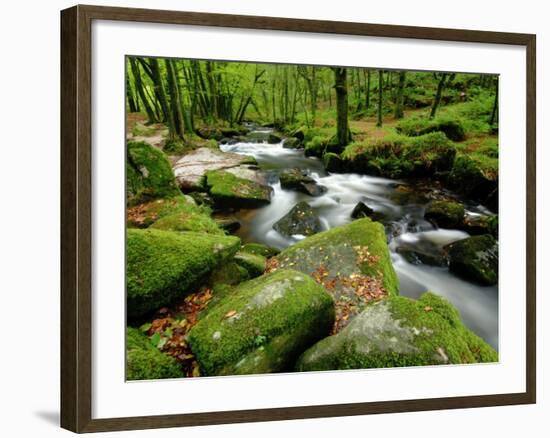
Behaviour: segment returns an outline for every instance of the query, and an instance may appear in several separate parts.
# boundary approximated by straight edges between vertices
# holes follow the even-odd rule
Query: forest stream
[[[328,229],[351,222],[351,213],[359,201],[364,202],[383,217],[393,264],[400,281],[400,294],[416,299],[425,291],[433,291],[451,301],[460,312],[464,323],[498,351],[498,286],[482,286],[463,280],[450,273],[447,267],[426,264],[419,260],[407,260],[398,250],[403,247],[413,251],[428,248],[442,248],[446,245],[469,236],[465,231],[451,229],[439,229],[424,219],[424,212],[430,196],[445,189],[437,188],[412,187],[409,182],[352,173],[331,174],[326,172],[322,163],[318,158],[305,156],[303,149],[283,149],[283,142],[276,144],[239,142],[219,146],[222,151],[252,156],[256,159],[261,170],[265,172],[268,184],[272,187],[273,193],[270,204],[262,208],[238,210],[234,215],[242,225],[236,234],[245,242],[257,242],[283,249],[304,238],[299,235],[284,237],[273,229],[273,224],[283,216],[298,202],[306,201],[319,216],[323,229]],[[293,190],[282,190],[279,180],[280,171],[294,168],[299,168],[328,190],[315,198]],[[477,203],[463,199],[467,217],[491,213],[487,208]],[[268,128],[255,128],[265,133]],[[404,187],[407,195],[403,196]]]

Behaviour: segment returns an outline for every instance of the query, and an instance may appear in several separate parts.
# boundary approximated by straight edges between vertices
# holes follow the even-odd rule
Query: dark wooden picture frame
[[[524,34],[340,22],[249,16],[87,6],[80,5],[61,11],[61,334],[61,426],[75,432],[89,432],[297,419],[371,414],[536,403],[536,397],[536,223],[536,154],[535,150],[536,130],[536,35]],[[99,419],[92,419],[92,225],[92,163],[91,140],[92,131],[91,48],[92,43],[91,26],[93,20],[106,20],[272,30],[447,41],[517,45],[526,47],[526,158],[527,163],[526,256],[526,392],[518,393],[374,402],[186,414]]]

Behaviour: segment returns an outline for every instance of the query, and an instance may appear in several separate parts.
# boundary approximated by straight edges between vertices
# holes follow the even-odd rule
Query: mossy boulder
[[[399,132],[409,136],[419,136],[435,132],[441,132],[445,134],[447,138],[453,141],[463,141],[465,138],[465,130],[462,121],[459,119],[453,119],[446,117],[437,117],[432,119],[422,118],[407,118],[402,120],[398,125],[396,129]]]
[[[338,154],[332,152],[328,152],[323,155],[323,162],[325,169],[329,172],[337,173],[346,171],[346,167],[345,163]]]
[[[299,138],[293,137],[289,137],[284,140],[283,144],[283,148],[290,149],[299,149],[303,148],[303,144],[301,140]]]
[[[473,154],[471,156],[465,155],[458,155],[447,178],[448,185],[462,195],[486,202],[489,200],[492,208],[498,205],[498,177],[498,159],[494,158],[480,157]]]
[[[460,364],[498,361],[498,354],[492,347],[464,326],[456,309],[447,301],[432,293],[424,293],[418,301],[407,297],[395,296],[369,305],[358,315],[354,318],[346,328],[336,335],[323,339],[304,353],[298,361],[296,367],[297,371],[315,371],[436,365],[443,364]]]
[[[281,188],[289,190],[295,190],[311,196],[319,196],[327,191],[326,187],[320,185],[310,176],[306,172],[296,168],[292,169],[288,169],[281,172],[279,176]]]
[[[274,133],[270,133],[267,138],[267,142],[270,144],[277,144],[282,142],[283,140],[280,136]]]
[[[468,215],[464,217],[464,221],[462,225],[462,229],[472,235],[492,234],[495,238],[494,229],[494,224],[496,216],[472,215]]]
[[[279,249],[262,244],[256,243],[246,243],[241,247],[241,251],[249,253],[263,256],[268,258],[276,255],[280,253]]]
[[[313,156],[315,157],[322,158],[328,141],[326,138],[319,136],[315,136],[309,141],[305,142],[304,153],[307,158]]]
[[[427,207],[424,215],[425,219],[441,228],[453,229],[462,227],[464,219],[465,211],[464,206],[460,203],[453,201],[437,200],[431,202]]]
[[[197,210],[193,211],[183,211],[166,216],[163,217],[150,226],[151,229],[155,229],[169,231],[190,231],[207,233],[212,234],[224,235],[225,233],[223,229],[219,227],[217,222],[212,219],[209,214]]]
[[[222,265],[215,269],[210,278],[209,283],[216,290],[220,285],[224,285],[233,286],[238,284],[250,278],[247,270],[242,266],[233,260]]]
[[[221,375],[252,374],[280,372],[292,369],[297,357],[314,343],[328,335],[334,322],[334,303],[329,294],[310,277],[299,272],[290,270],[281,270],[241,284],[207,313],[189,333],[190,345],[201,367],[201,374],[210,376]]]
[[[126,376],[127,380],[147,380],[184,377],[182,370],[174,358],[163,353],[151,344],[150,340],[145,336],[136,328],[128,327],[126,333]]]
[[[336,302],[349,304],[349,318],[358,313],[365,306],[364,292],[368,290],[379,296],[396,295],[399,290],[398,278],[392,265],[383,225],[365,218],[311,236],[289,247],[276,256],[270,265],[276,269],[294,269],[312,276],[318,281],[325,285]],[[349,319],[340,321],[341,326],[346,325]]]
[[[392,135],[382,139],[351,143],[340,156],[343,160],[342,164],[346,170],[359,173],[383,176],[392,178],[411,177],[431,177],[440,173],[449,171],[453,165],[456,153],[456,149],[450,140],[441,132],[436,132],[416,137],[408,137],[396,135]]]
[[[180,194],[171,198],[159,199],[127,208],[127,226],[133,228],[147,228],[159,219],[180,212],[201,211],[196,205],[193,199]]]
[[[127,142],[126,167],[127,205],[130,206],[161,198],[171,198],[181,194],[176,183],[169,161],[163,152],[156,148],[145,142]]]
[[[450,271],[463,278],[485,285],[493,285],[498,283],[498,243],[492,235],[486,234],[487,235],[473,236],[453,243],[447,246],[449,257],[449,267]]]
[[[265,270],[266,262],[266,257],[257,254],[249,253],[242,251],[238,251],[235,256],[234,259],[237,264],[245,269],[251,279],[259,276],[263,274]]]
[[[216,207],[221,208],[254,208],[265,205],[270,203],[272,189],[268,186],[246,179],[238,177],[229,172],[221,170],[211,171],[206,173],[206,185],[211,196],[214,200]]]
[[[176,297],[183,297],[202,280],[210,274],[214,268],[231,259],[240,247],[240,239],[233,236],[216,235],[190,232],[175,232],[150,229],[143,230],[135,229],[127,229],[126,283],[127,289],[127,313],[129,318],[137,318],[168,304]]]
[[[295,205],[289,212],[276,222],[274,223],[273,228],[282,235],[288,237],[295,235],[310,236],[321,231],[321,225],[319,217],[315,211],[311,207],[308,203],[302,201]]]
[[[233,153],[228,153],[215,149],[203,147],[193,151],[180,158],[174,165],[173,170],[178,184],[183,192],[202,192],[206,191],[206,173],[210,171],[225,169],[233,169],[243,165],[256,164],[255,158]]]

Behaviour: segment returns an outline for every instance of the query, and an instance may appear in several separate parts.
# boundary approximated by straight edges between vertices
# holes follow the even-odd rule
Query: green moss
[[[384,289],[390,294],[397,294],[399,289],[398,279],[392,265],[383,225],[368,218],[356,220],[349,224],[333,228],[309,237],[289,247],[278,255],[277,259],[281,268],[291,268],[309,274],[317,270],[320,266],[324,266],[328,271],[330,277],[341,277],[359,273],[381,279]],[[372,257],[364,257],[367,251]]]
[[[498,281],[498,243],[493,236],[489,234],[474,236],[453,243],[448,247],[449,257],[449,269],[456,274],[471,281],[474,281],[484,285],[495,285]]]
[[[340,156],[343,160],[342,166],[347,170],[361,173],[387,176],[392,178],[430,176],[450,170],[453,164],[456,153],[456,149],[443,133],[435,132],[417,137],[407,137],[400,135],[391,134],[382,139],[351,143]]]
[[[155,135],[156,132],[157,134],[158,128],[154,126],[148,126],[138,123],[136,123],[132,129],[132,135],[135,137],[149,137]]]
[[[332,152],[328,152],[323,155],[323,163],[326,170],[330,172],[342,172],[346,169],[345,165],[339,155]]]
[[[462,120],[460,118],[454,119],[444,116],[440,116],[432,119],[416,117],[403,119],[398,125],[396,129],[399,132],[409,136],[419,136],[434,132],[443,132],[450,140],[457,141],[461,141],[465,139],[465,131]]]
[[[169,231],[188,231],[201,232],[213,234],[224,235],[225,233],[209,215],[196,211],[189,211],[187,212],[179,212],[162,218],[155,222],[150,228]]]
[[[234,261],[230,261],[232,262],[225,263],[214,271],[212,275],[210,280],[210,284],[216,289],[220,285],[226,285],[233,286],[242,282],[249,279],[250,277],[248,272],[245,268]]]
[[[241,247],[241,251],[244,252],[259,255],[266,257],[271,257],[277,255],[281,251],[276,248],[257,243],[246,243]]]
[[[320,136],[317,136],[310,140],[306,142],[304,148],[304,153],[306,157],[314,156],[320,158],[322,157],[326,147],[328,143],[328,139]]]
[[[164,152],[170,155],[182,155],[186,152],[193,149],[193,147],[185,144],[182,140],[176,139],[174,140],[167,140],[162,148]]]
[[[161,352],[151,344],[148,338],[142,334],[137,329],[128,327],[126,332],[127,350],[126,375],[127,380],[146,380],[184,377],[182,370],[175,359]]]
[[[418,366],[446,364],[462,364],[498,361],[498,354],[494,349],[464,326],[456,309],[447,301],[432,293],[426,293],[418,300],[396,296],[370,305],[337,335],[324,339],[304,353],[297,363],[297,369],[301,371]]]
[[[201,367],[201,375],[227,375],[278,372],[291,368],[299,354],[318,340],[328,335],[334,321],[334,305],[332,299],[321,286],[308,276],[298,272],[289,270],[281,270],[241,284],[209,311],[189,333],[189,343]]]
[[[172,198],[182,193],[177,186],[170,164],[163,152],[144,142],[127,142],[127,160],[126,164],[127,178],[127,204],[130,206],[160,198]]]
[[[498,189],[498,159],[494,159],[476,154],[462,155],[457,155],[447,179],[449,186],[465,196],[473,197],[484,200]]]
[[[214,269],[218,265],[233,257],[240,246],[240,240],[233,236],[222,236],[200,233],[184,232],[180,233],[149,229],[145,230],[129,229],[127,233],[127,311],[130,318],[138,317],[170,303],[177,296],[183,296]]]
[[[425,213],[425,218],[430,221],[435,223],[442,228],[458,228],[462,226],[464,218],[465,212],[464,206],[460,203],[452,201],[437,200],[439,201],[432,201],[428,206]]]
[[[234,258],[235,262],[246,270],[251,278],[253,278],[263,274],[265,269],[266,263],[266,257],[260,255],[239,251]]]
[[[261,206],[270,203],[271,191],[270,187],[262,185],[250,180],[240,178],[228,172],[220,170],[206,172],[206,184],[210,194],[218,207],[234,207],[249,208]]]
[[[156,221],[170,215],[181,212],[183,213],[192,212],[208,215],[210,214],[210,210],[201,207],[197,207],[193,199],[180,194],[174,198],[159,199],[132,207],[127,210],[127,227],[147,228]]]

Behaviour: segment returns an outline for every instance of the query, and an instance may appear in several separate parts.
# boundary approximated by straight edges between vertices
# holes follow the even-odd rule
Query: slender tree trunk
[[[436,116],[437,110],[440,104],[445,83],[446,79],[448,75],[447,73],[442,73],[440,77],[436,94],[432,107],[430,115],[430,119],[432,119]]]
[[[367,71],[367,75],[366,94],[366,106],[365,110],[368,111],[370,107],[370,101],[371,81],[371,73],[370,69],[368,70]]]
[[[138,65],[135,58],[129,57],[130,65],[134,79],[134,84],[138,95],[142,103],[147,115],[148,119],[148,123],[156,123],[158,120],[155,114],[153,109],[150,104],[145,92],[143,84],[141,78],[141,73]]]
[[[170,108],[171,116],[174,121],[174,129],[177,137],[183,139],[185,130],[181,99],[175,71],[174,61],[170,59],[165,59],[166,74],[170,99]]]
[[[491,127],[492,126],[498,118],[498,105],[499,85],[499,79],[497,76],[495,79],[495,94],[493,106],[491,115],[489,123]]]
[[[395,119],[401,119],[404,115],[403,107],[404,99],[404,91],[406,75],[406,71],[399,71],[399,78],[397,90],[396,95],[396,99],[394,115]]]
[[[139,110],[137,106],[137,102],[134,97],[133,90],[132,90],[129,76],[129,72],[127,70],[126,79],[126,93],[128,104],[129,111],[133,113],[138,112]]]
[[[343,146],[347,145],[349,140],[348,121],[348,101],[347,78],[347,70],[344,68],[340,68],[333,68],[335,80],[335,84],[337,113],[337,141],[339,146]]]
[[[169,132],[169,138],[173,139],[177,138],[177,133],[176,129],[175,122],[172,111],[170,110],[164,89],[160,71],[160,66],[157,58],[149,58],[152,74],[154,84],[155,92],[159,99],[159,101],[164,117],[165,122],[168,126]]]
[[[377,122],[376,126],[381,127],[383,124],[382,112],[383,108],[383,71],[379,69],[378,74],[378,115]]]

